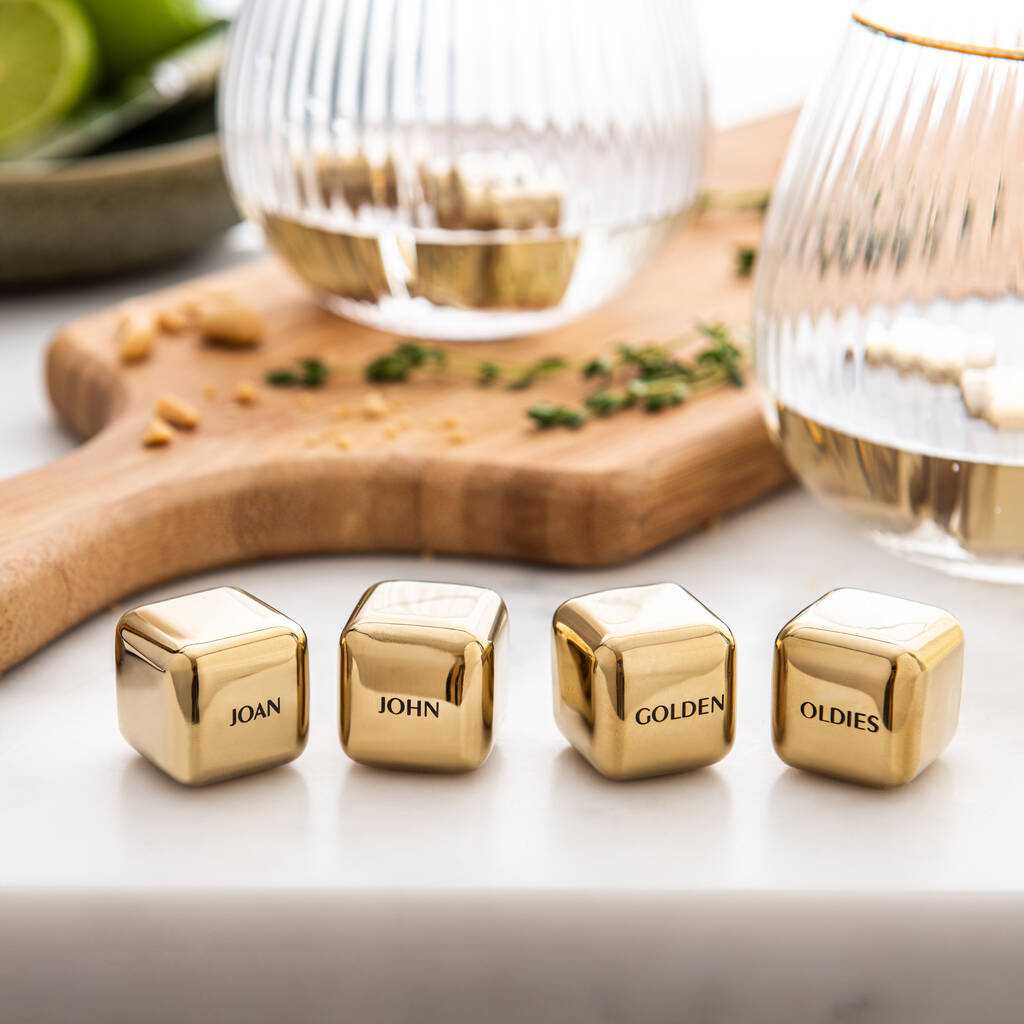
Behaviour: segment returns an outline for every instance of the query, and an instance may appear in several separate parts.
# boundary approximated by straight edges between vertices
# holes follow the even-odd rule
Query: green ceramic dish
[[[211,105],[133,133],[109,151],[62,165],[0,163],[0,288],[102,277],[130,271],[181,257],[209,242],[239,220],[223,174]]]

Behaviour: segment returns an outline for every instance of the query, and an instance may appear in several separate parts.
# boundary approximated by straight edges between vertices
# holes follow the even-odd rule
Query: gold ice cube
[[[345,155],[318,155],[315,160],[315,178],[318,184],[320,201],[330,208],[338,197],[342,197],[354,214],[364,205],[378,206],[393,209],[398,206],[398,185],[396,165],[392,157],[371,161],[363,151]],[[301,169],[297,177],[302,180]]]
[[[282,764],[296,758],[305,747],[308,729],[308,665],[306,636],[298,624],[244,591],[227,586],[140,606],[124,614],[118,623],[115,643],[118,719],[122,735],[138,752],[181,784],[200,785]]]
[[[309,284],[332,295],[368,302],[377,301],[391,293],[378,238],[319,228],[285,217],[272,214],[263,214],[262,223],[267,241],[272,250]]]
[[[502,182],[489,177],[477,178],[452,168],[435,172],[421,164],[419,176],[424,201],[433,211],[438,227],[448,230],[525,230],[541,228],[557,228],[561,220],[562,198],[559,190],[543,184],[518,181]]]
[[[734,700],[735,644],[729,628],[693,596],[675,583],[608,590],[572,599],[559,606],[553,621],[554,712],[558,726],[570,743],[601,773],[616,780],[685,771],[716,762],[726,755],[733,744],[735,715]]]
[[[418,242],[416,246],[417,275],[411,292],[436,304],[468,309],[540,310],[557,306],[563,299],[571,281],[578,253],[578,240],[573,238],[545,238],[532,240],[495,242],[470,241]]]
[[[341,634],[340,683],[340,739],[346,754],[361,763],[398,768],[444,771],[470,770],[479,766],[490,753],[503,706],[507,615],[503,600],[492,590],[455,584],[389,580],[371,587],[363,596]]]
[[[959,715],[963,658],[963,632],[956,620],[940,608],[858,589],[838,589],[827,594],[791,620],[778,635],[775,646],[773,741],[780,758],[792,766],[868,785],[893,786],[911,781],[945,749],[955,733]]]

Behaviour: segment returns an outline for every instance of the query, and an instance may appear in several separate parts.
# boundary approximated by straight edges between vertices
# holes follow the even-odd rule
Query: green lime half
[[[93,22],[99,42],[106,83],[111,84],[134,72],[143,70],[158,57],[191,39],[213,23],[213,19],[199,0],[80,0],[82,6]]]
[[[29,136],[66,115],[89,91],[97,78],[98,60],[95,38],[88,19],[74,0],[0,0],[0,150],[15,141]]]

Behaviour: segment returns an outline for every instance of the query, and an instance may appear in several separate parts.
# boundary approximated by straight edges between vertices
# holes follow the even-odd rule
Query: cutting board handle
[[[194,479],[175,493],[180,456],[170,451],[145,451],[139,446],[140,424],[117,421],[87,443],[49,466],[0,483],[0,671],[9,668],[67,629],[126,595],[194,568],[203,568],[209,552],[202,544],[190,543],[187,533],[195,529],[204,505],[222,500],[230,482],[203,481],[202,500],[197,499]],[[140,460],[148,460],[149,472],[140,475],[137,471]]]

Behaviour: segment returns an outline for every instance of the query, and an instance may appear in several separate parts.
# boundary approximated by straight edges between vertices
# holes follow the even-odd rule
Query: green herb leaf
[[[324,385],[329,377],[330,370],[320,358],[306,358],[301,361],[303,369],[301,383],[308,387],[320,387]]]
[[[299,375],[292,370],[284,368],[268,370],[265,375],[265,380],[269,385],[283,387],[297,385],[299,382]]]
[[[558,426],[564,426],[574,429],[579,429],[586,423],[587,417],[584,411],[574,409],[570,407],[546,402],[533,404],[527,411],[527,415],[536,422],[540,429],[548,429]]]
[[[615,364],[613,357],[609,356],[601,356],[593,359],[584,365],[582,370],[582,374],[585,379],[591,379],[598,376],[609,377],[614,372]]]
[[[601,390],[588,397],[585,402],[587,409],[599,416],[608,416],[622,409],[634,405],[636,400],[635,396],[628,391],[614,392],[607,390]]]
[[[735,264],[737,277],[746,278],[752,274],[756,261],[758,252],[756,247],[752,246],[739,246],[736,251],[736,260]]]
[[[406,380],[411,369],[407,361],[396,353],[388,353],[372,360],[365,368],[364,373],[367,380],[378,382],[393,382]]]
[[[500,366],[496,363],[492,361],[482,361],[479,366],[479,371],[478,382],[484,386],[488,386],[494,383],[500,379],[502,371]]]
[[[318,357],[306,357],[298,360],[295,367],[288,367],[272,368],[265,373],[265,381],[272,386],[283,387],[289,387],[298,386],[312,388],[321,387],[326,383],[331,371],[329,367]]]
[[[523,390],[531,386],[541,377],[563,369],[567,366],[566,360],[561,357],[556,356],[542,358],[527,368],[519,377],[507,385],[510,390]]]

